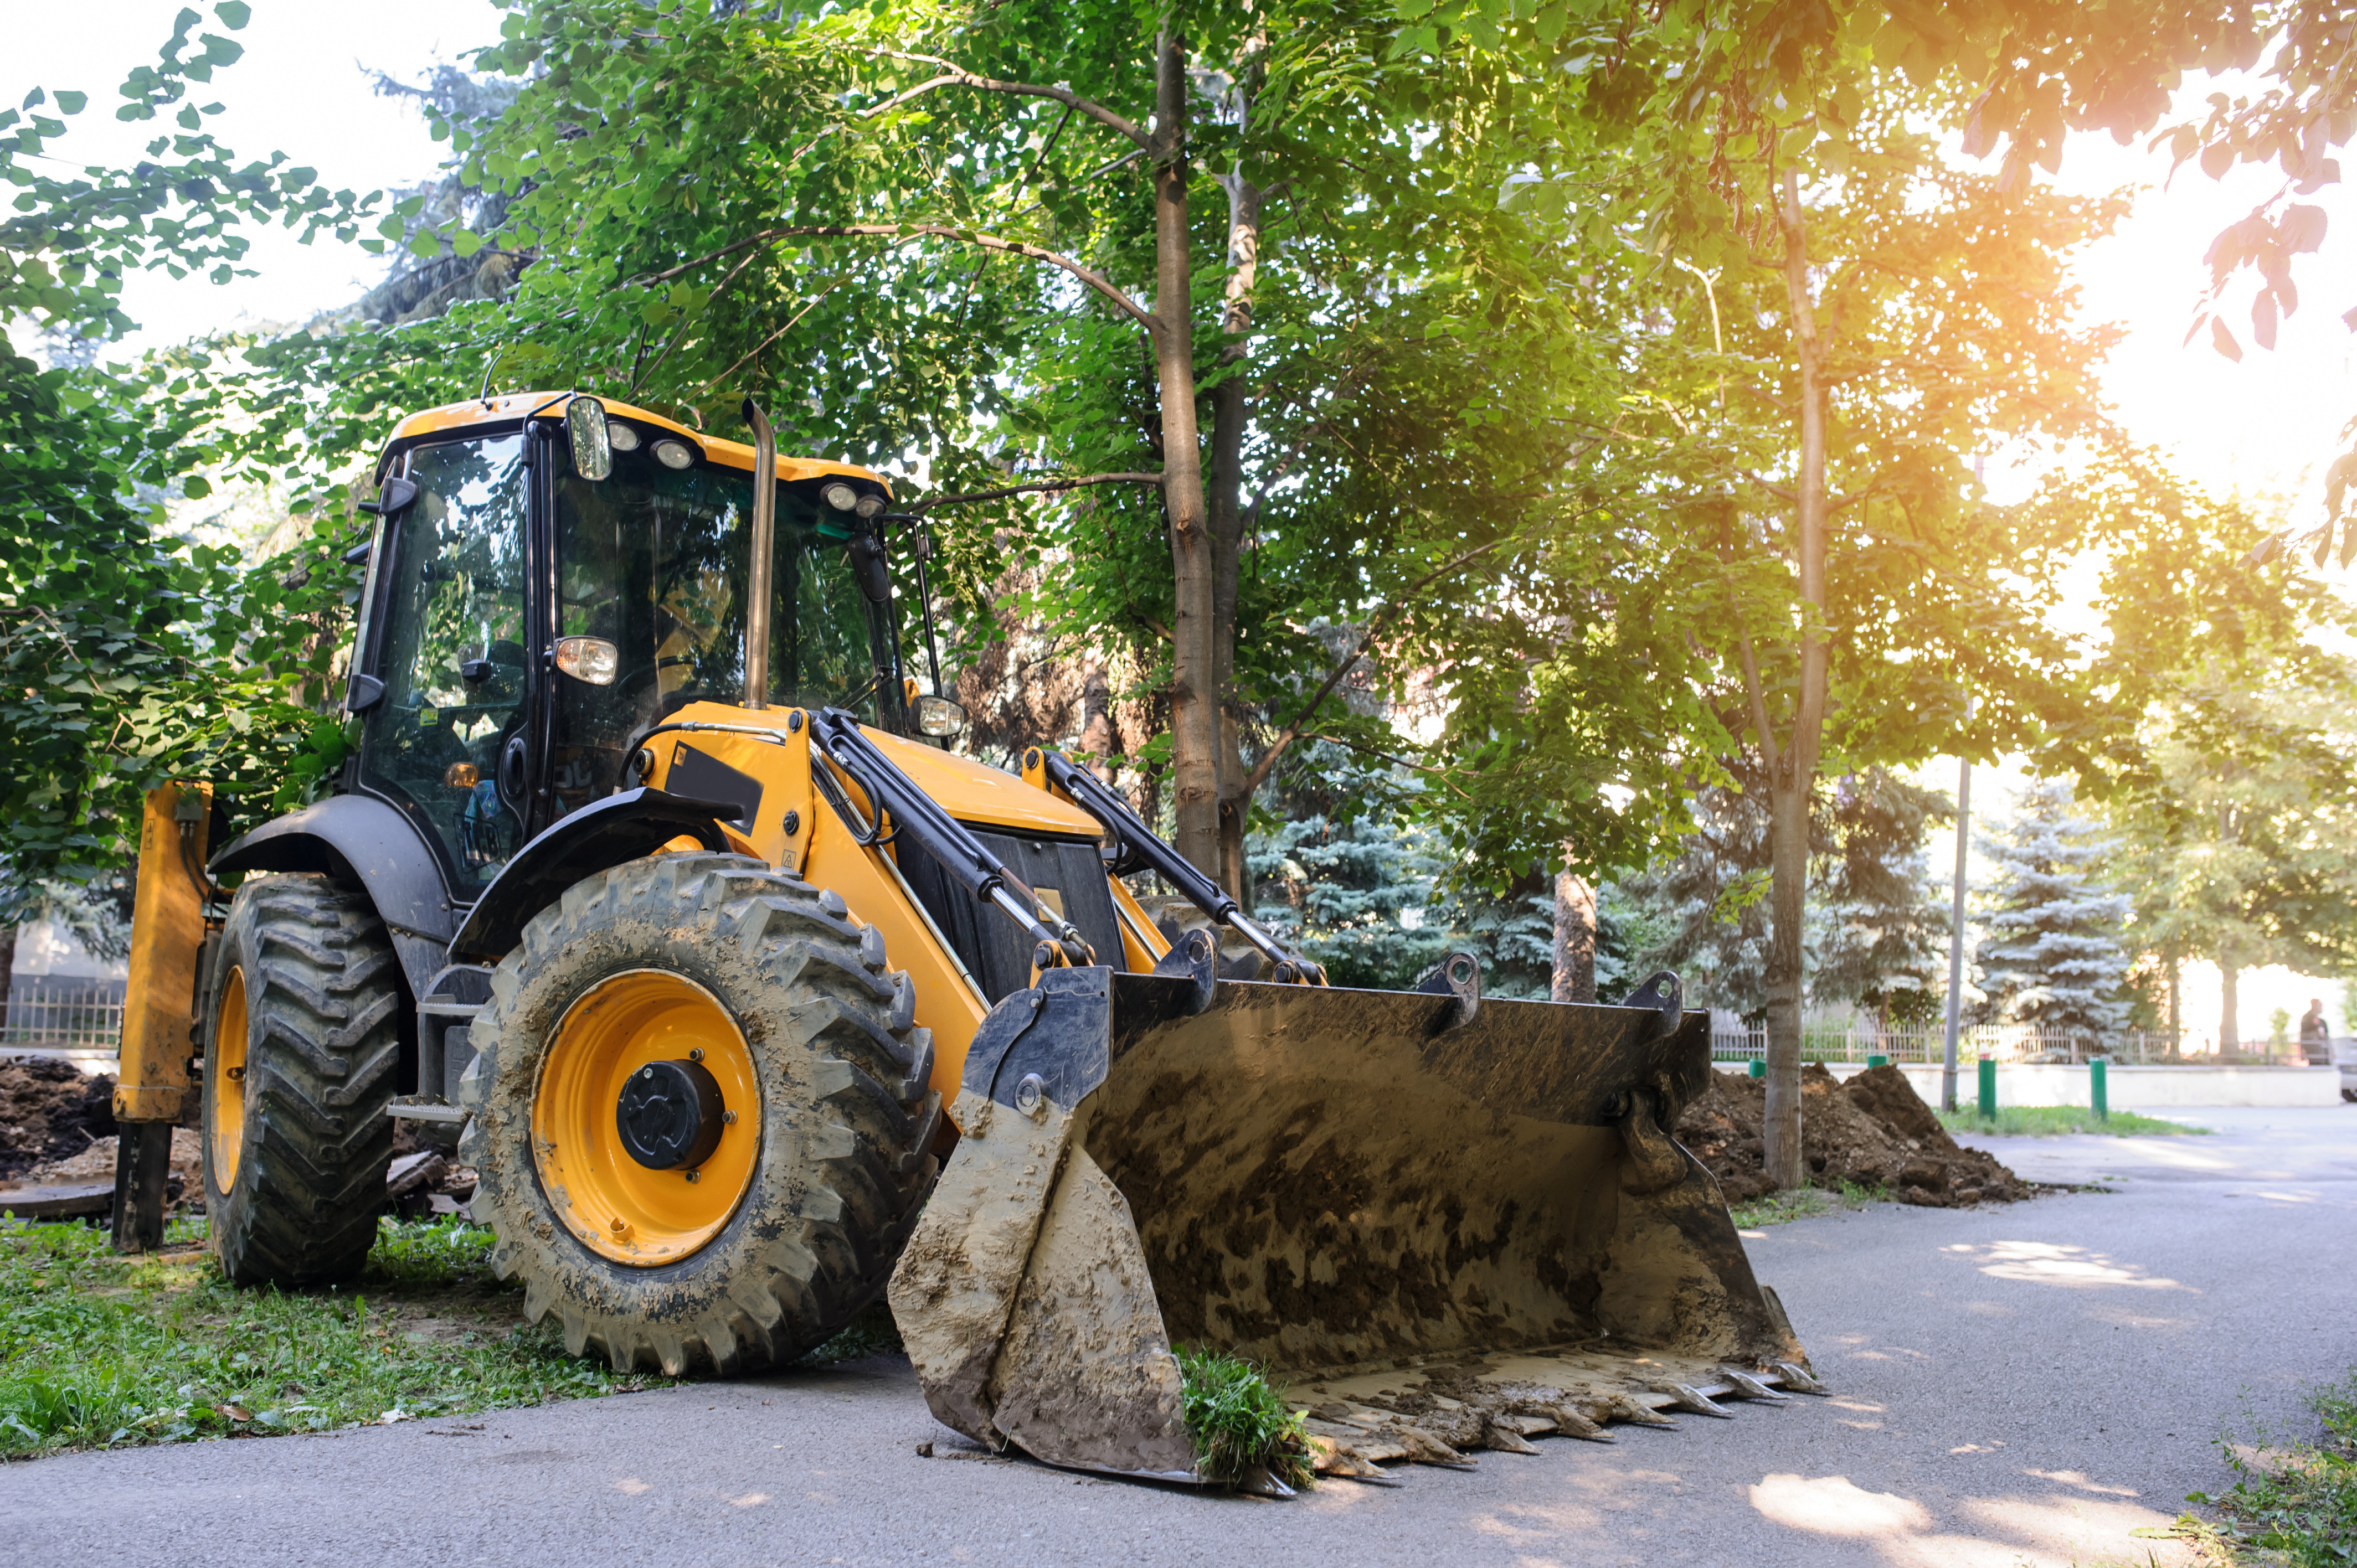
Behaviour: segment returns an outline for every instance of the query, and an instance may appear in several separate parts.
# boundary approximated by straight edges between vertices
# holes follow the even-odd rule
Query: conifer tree
[[[2118,936],[2131,900],[2105,890],[2096,871],[2109,846],[2093,823],[2075,813],[2069,782],[2036,780],[2023,795],[2016,820],[1999,832],[1980,837],[1981,850],[1998,865],[1994,909],[1984,919],[1988,932],[1980,948],[1984,990],[2004,1018],[2107,1036],[2125,1026],[2129,1005],[2126,992],[2126,957]]]

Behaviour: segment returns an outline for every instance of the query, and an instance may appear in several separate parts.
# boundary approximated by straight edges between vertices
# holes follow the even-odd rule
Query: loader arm
[[[1324,968],[1282,944],[1273,934],[1245,915],[1235,900],[1150,830],[1121,797],[1081,766],[1050,748],[1034,746],[1025,755],[1025,777],[1041,788],[1049,788],[1099,821],[1116,845],[1108,858],[1110,867],[1125,867],[1134,862],[1158,874],[1216,924],[1226,924],[1270,961],[1277,983],[1327,984]]]

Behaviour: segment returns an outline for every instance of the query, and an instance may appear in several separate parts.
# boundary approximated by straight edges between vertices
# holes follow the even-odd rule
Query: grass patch
[[[1889,1198],[1888,1191],[1844,1182],[1837,1192],[1813,1187],[1770,1193],[1729,1207],[1729,1213],[1738,1229],[1756,1229],[1823,1215],[1855,1210]]]
[[[1251,1466],[1259,1466],[1284,1485],[1299,1489],[1312,1485],[1315,1478],[1302,1415],[1287,1408],[1280,1391],[1272,1387],[1257,1367],[1232,1356],[1182,1346],[1176,1348],[1183,1382],[1183,1410],[1202,1473],[1211,1479],[1233,1485]]]
[[[162,1253],[125,1259],[110,1251],[104,1229],[74,1223],[0,1223],[0,1457],[221,1435],[265,1435],[489,1410],[668,1384],[660,1375],[626,1374],[565,1355],[555,1324],[520,1325],[521,1289],[490,1277],[490,1230],[446,1219],[411,1223],[385,1219],[362,1277],[345,1287],[294,1292],[231,1287],[204,1251],[202,1219],[174,1219]]]
[[[2043,1136],[2082,1133],[2118,1135],[2209,1135],[2211,1129],[2114,1110],[2108,1119],[2097,1119],[2089,1107],[2003,1107],[1991,1118],[1981,1117],[1976,1111],[1939,1112],[1940,1122],[1952,1133],[1975,1133],[1984,1134]]]
[[[2214,1561],[2229,1564],[2292,1564],[2298,1568],[2341,1568],[2357,1560],[2357,1373],[2309,1397],[2308,1406],[2319,1418],[2321,1433],[2314,1437],[2287,1437],[2279,1444],[2250,1445],[2224,1437],[2220,1445],[2236,1483],[2223,1496],[2192,1492],[2186,1500],[2215,1510],[2221,1520],[2216,1524],[2191,1514],[2182,1515],[2170,1529],[2158,1532],[2198,1542]]]

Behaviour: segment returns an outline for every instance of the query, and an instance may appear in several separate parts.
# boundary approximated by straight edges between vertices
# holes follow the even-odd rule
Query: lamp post
[[[1948,1112],[1956,1111],[1956,1090],[1969,831],[1971,765],[1968,757],[1960,757],[1955,859],[1941,1108]]]

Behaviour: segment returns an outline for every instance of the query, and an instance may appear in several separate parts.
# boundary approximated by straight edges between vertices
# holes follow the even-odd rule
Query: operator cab
[[[434,848],[454,903],[469,902],[531,836],[577,808],[638,783],[630,764],[645,732],[693,702],[744,700],[753,455],[748,446],[707,438],[640,410],[557,394],[521,394],[415,415],[397,429],[378,470],[386,509],[371,554],[349,706],[364,718],[361,741],[341,783],[399,809]],[[771,560],[767,701],[774,705],[842,707],[885,730],[911,734],[883,530],[888,490],[877,476],[846,465],[780,460]],[[602,415],[605,453],[582,454],[564,414],[571,403]]]

